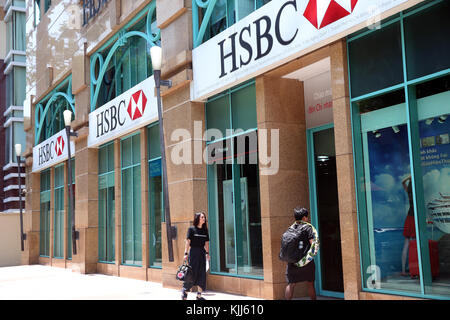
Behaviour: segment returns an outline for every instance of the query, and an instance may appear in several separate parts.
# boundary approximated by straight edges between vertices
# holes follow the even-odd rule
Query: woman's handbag
[[[181,265],[180,265],[177,271],[176,275],[176,279],[181,281],[188,282],[192,279],[192,268],[186,261]]]

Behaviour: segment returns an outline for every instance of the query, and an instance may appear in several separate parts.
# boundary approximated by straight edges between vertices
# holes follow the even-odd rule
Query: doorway
[[[340,298],[344,297],[340,228],[336,162],[334,135],[334,129],[333,124],[329,124],[307,130],[308,158],[310,199],[311,219],[312,224],[316,227],[319,234],[320,248],[316,261],[316,290],[318,295]]]

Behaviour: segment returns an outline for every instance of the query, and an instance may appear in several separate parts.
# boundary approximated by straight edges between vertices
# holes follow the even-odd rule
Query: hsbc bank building
[[[450,114],[449,1],[439,0],[231,0],[153,1],[77,1],[27,1],[27,69],[28,75],[25,124],[27,134],[26,163],[26,205],[24,217],[25,246],[21,263],[50,265],[83,273],[99,273],[161,283],[165,287],[182,288],[174,273],[183,260],[185,236],[196,212],[206,212],[210,243],[210,265],[207,275],[207,289],[265,299],[285,299],[286,264],[278,258],[282,233],[293,223],[293,209],[298,205],[309,209],[309,220],[319,233],[320,251],[314,258],[316,295],[341,299],[448,299],[450,295]],[[161,79],[172,81],[159,92],[150,50],[154,45],[163,48]],[[296,286],[295,297],[308,296],[306,282]],[[70,142],[65,128],[64,113],[71,110]],[[163,137],[160,133],[158,100],[162,102]],[[170,211],[165,210],[166,195]]]

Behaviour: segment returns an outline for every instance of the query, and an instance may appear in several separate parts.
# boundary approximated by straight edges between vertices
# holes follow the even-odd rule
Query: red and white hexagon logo
[[[55,146],[55,151],[57,156],[61,156],[63,154],[64,148],[65,143],[63,137],[61,136],[60,135],[57,139]]]
[[[135,93],[132,96],[129,103],[127,110],[131,120],[135,120],[141,117],[144,113],[146,106],[147,102],[147,98],[142,90],[140,90]]]
[[[309,21],[318,29],[320,29],[345,17],[352,13],[358,1],[359,0],[310,0],[303,15]]]

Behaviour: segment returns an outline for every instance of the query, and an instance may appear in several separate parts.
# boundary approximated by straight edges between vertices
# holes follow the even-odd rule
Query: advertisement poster
[[[382,278],[401,272],[401,255],[405,238],[403,234],[405,221],[410,205],[409,196],[402,183],[410,175],[411,169],[407,129],[408,125],[404,124],[367,132],[367,146],[369,161],[372,215],[376,257],[376,263],[380,267]],[[424,193],[417,196],[424,198],[427,228],[424,240],[429,239],[438,241],[444,236],[450,233],[450,119],[446,115],[419,121],[421,164]]]

